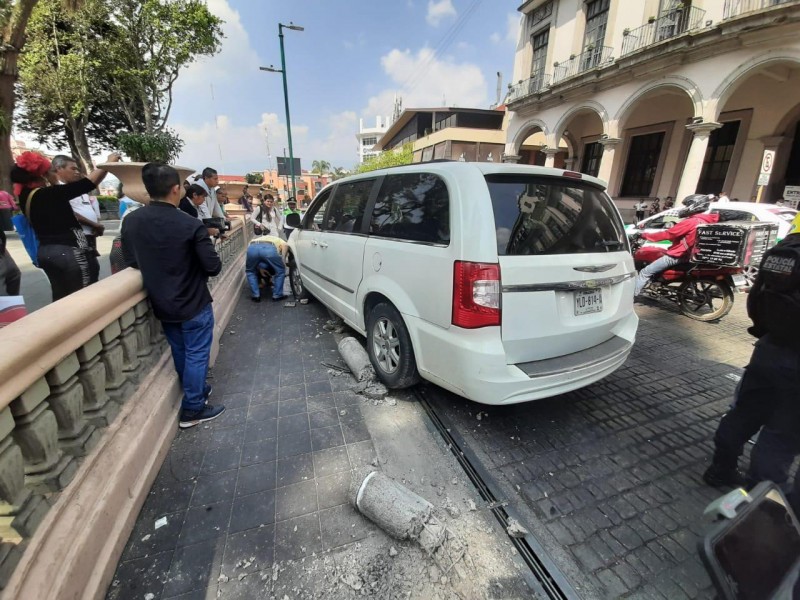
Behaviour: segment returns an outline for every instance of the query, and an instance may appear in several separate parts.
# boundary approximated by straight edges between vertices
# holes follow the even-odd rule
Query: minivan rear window
[[[624,226],[610,198],[600,189],[588,184],[559,178],[511,174],[493,174],[486,177],[494,214],[498,255],[531,255],[601,253],[627,249]]]

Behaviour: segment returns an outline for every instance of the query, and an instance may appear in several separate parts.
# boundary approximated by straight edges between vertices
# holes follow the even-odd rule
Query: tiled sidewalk
[[[212,401],[226,404],[226,413],[211,424],[179,432],[139,516],[108,591],[108,599],[207,598],[257,598],[263,591],[263,583],[272,576],[272,564],[291,559],[299,559],[364,539],[374,528],[347,504],[346,495],[351,469],[375,461],[375,450],[361,413],[361,399],[346,389],[346,377],[330,377],[321,362],[340,363],[333,336],[319,333],[327,315],[318,303],[290,308],[277,303],[252,304],[244,292],[223,338],[221,352],[211,380],[214,390]]]

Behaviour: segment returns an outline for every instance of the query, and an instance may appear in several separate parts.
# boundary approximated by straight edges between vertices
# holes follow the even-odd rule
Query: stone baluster
[[[123,350],[123,370],[129,377],[134,378],[133,374],[141,364],[137,355],[137,336],[133,326],[136,318],[134,309],[132,308],[127,311],[119,318],[119,322],[121,331],[120,336],[120,340]]]
[[[114,320],[99,333],[103,348],[100,355],[106,371],[105,389],[110,398],[119,404],[123,403],[127,396],[130,385],[126,374],[123,369],[124,361],[124,351],[120,340],[121,330],[119,320]]]
[[[93,425],[88,422],[84,415],[84,392],[83,387],[77,375],[81,366],[76,353],[71,353],[46,374],[46,380],[50,387],[50,392],[47,401],[57,421],[59,443],[64,452],[77,456],[85,455],[96,443],[100,439],[100,434]]]
[[[80,366],[78,373],[78,378],[83,388],[84,402],[83,407],[84,415],[89,422],[96,427],[104,427],[111,423],[119,411],[119,406],[115,402],[110,402],[106,389],[106,367],[100,356],[103,346],[99,335],[96,335],[76,351]]]
[[[134,306],[134,313],[136,318],[134,324],[134,329],[136,333],[137,347],[137,357],[142,358],[153,355],[153,346],[151,342],[150,319],[148,314],[149,306],[146,300],[143,300]]]
[[[47,401],[51,389],[43,376],[33,384],[19,397],[11,403],[10,408],[16,424],[12,434],[14,440],[21,450],[24,461],[24,467],[26,486],[35,491],[50,492],[61,490],[71,480],[77,467],[77,463],[73,457],[64,453],[59,445],[58,434],[58,422]]]
[[[22,555],[25,547],[23,539],[31,536],[38,526],[49,508],[49,504],[42,495],[33,493],[25,484],[25,476],[24,461],[21,449],[12,436],[15,425],[10,407],[0,410],[0,540],[0,588],[4,587]]]

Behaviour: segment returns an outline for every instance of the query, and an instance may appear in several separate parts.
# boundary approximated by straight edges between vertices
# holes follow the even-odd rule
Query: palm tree
[[[18,0],[10,2],[7,1],[0,3],[0,190],[10,190],[9,172],[13,162],[10,146],[11,126],[16,99],[14,89],[18,76],[18,59],[25,42],[25,29],[38,0]],[[65,9],[74,9],[81,4],[81,0],[64,0]]]
[[[312,163],[312,167],[311,172],[320,176],[330,172],[331,167],[330,163],[324,160],[314,160]]]
[[[335,167],[331,175],[331,180],[337,180],[342,178],[348,175],[349,171],[341,167]]]

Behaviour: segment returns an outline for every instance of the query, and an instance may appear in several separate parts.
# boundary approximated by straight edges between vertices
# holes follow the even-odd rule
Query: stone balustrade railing
[[[158,454],[174,435],[175,423],[163,418],[165,409],[174,416],[180,396],[160,323],[153,315],[138,270],[127,269],[0,329],[0,586],[17,599],[32,593],[25,587],[40,569],[57,569],[60,560],[70,556],[72,541],[56,534],[64,519],[80,519],[90,505],[113,519],[104,527],[101,521],[88,520],[80,526],[101,528],[92,535],[103,537],[115,530],[122,541],[107,546],[105,559],[109,578],[118,555],[130,529],[113,524],[115,506],[109,499],[131,496],[130,490],[116,490],[126,485],[125,464],[119,464],[119,482],[113,473],[103,473],[99,465],[110,457],[94,455],[113,447],[122,448],[140,438],[141,452]],[[234,217],[232,230],[217,245],[223,261],[223,272],[211,282],[218,334],[230,318],[243,277],[243,258],[248,235],[241,219]],[[130,416],[132,398],[149,397],[156,393],[164,397],[166,404],[154,404],[152,414],[162,417],[151,425],[156,432],[148,438],[137,431]],[[131,470],[138,475],[147,469],[136,487],[139,497],[124,501],[131,526],[160,462],[154,455]],[[83,492],[73,487],[87,486],[105,489],[104,496],[82,505],[74,505]],[[65,587],[49,587],[47,594],[38,589],[34,597],[60,598]],[[73,572],[66,568],[63,580],[89,574],[73,559]],[[94,590],[104,590],[101,580],[96,580]],[[104,440],[105,431],[114,436],[114,440]],[[145,379],[149,389],[140,390]],[[25,575],[14,572],[24,567]],[[79,589],[88,589],[79,580]]]

